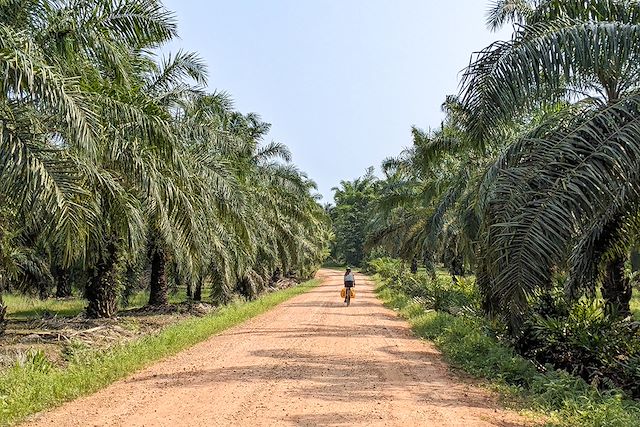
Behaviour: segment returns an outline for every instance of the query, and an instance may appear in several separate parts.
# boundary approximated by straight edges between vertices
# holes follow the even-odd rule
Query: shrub
[[[606,313],[604,301],[584,298],[569,308],[566,315],[545,316],[536,312],[528,322],[529,340],[524,354],[542,364],[550,363],[559,368],[579,376],[595,386],[604,389],[623,388],[635,397],[640,397],[640,324],[627,320],[619,320]]]
[[[393,282],[402,276],[403,268],[400,260],[384,257],[383,258],[379,258],[368,261],[365,267],[365,271],[372,274],[379,274],[387,281]]]
[[[389,287],[400,290],[411,297],[418,303],[431,309],[456,313],[462,311],[476,311],[479,306],[479,296],[473,278],[459,278],[457,285],[448,277],[439,276],[433,277],[425,272],[411,273],[400,261],[389,258],[378,258],[370,261],[367,266],[368,271],[379,275]]]

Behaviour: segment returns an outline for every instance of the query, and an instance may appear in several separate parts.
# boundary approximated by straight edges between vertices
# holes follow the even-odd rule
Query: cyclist
[[[345,297],[345,301],[344,302],[348,305],[350,304],[351,288],[356,286],[355,285],[355,278],[354,274],[351,270],[350,268],[347,268],[345,273],[344,276],[344,285],[346,289]]]

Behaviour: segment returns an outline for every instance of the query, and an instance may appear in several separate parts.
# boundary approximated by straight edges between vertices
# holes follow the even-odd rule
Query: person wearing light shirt
[[[352,287],[355,287],[355,278],[354,274],[350,268],[347,268],[345,273],[344,276],[344,285],[347,289],[347,294],[350,292]],[[345,303],[347,302],[347,298],[345,298]]]

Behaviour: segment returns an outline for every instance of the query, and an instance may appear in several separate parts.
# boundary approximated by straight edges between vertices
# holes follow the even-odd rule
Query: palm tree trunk
[[[70,273],[69,269],[65,268],[55,267],[54,272],[56,284],[56,294],[55,294],[57,298],[67,298],[72,295],[72,291],[70,277]]]
[[[622,255],[615,255],[610,259],[605,259],[604,273],[601,286],[601,290],[602,296],[606,303],[607,309],[610,313],[614,313],[624,317],[630,314],[631,285],[629,280],[625,274],[625,266],[626,256]],[[620,213],[617,213],[605,224],[597,241],[597,247],[601,249],[594,255],[593,262],[599,263],[602,262],[608,248],[610,248],[615,240],[620,238],[618,233],[625,217]],[[593,276],[593,283],[595,284],[597,277]]]
[[[418,271],[418,261],[417,257],[413,257],[410,270],[412,274],[416,274]]]
[[[452,258],[449,265],[449,272],[452,279],[453,283],[457,285],[458,281],[457,276],[464,276],[465,271],[464,268],[464,261],[462,255],[456,253]]]
[[[49,296],[49,284],[40,278],[37,282],[39,295],[39,299],[44,300],[46,300]]]
[[[110,318],[116,313],[117,307],[116,273],[117,253],[117,248],[114,241],[107,244],[106,256],[97,263],[92,269],[86,292],[86,296],[89,303],[86,310],[88,317],[95,318]]]
[[[150,287],[150,296],[148,305],[153,306],[162,306],[168,304],[168,289],[166,273],[166,254],[162,248],[157,247],[153,252],[151,266]]]
[[[272,275],[271,280],[272,283],[276,283],[282,279],[282,270],[280,267],[276,267]]]
[[[44,300],[48,298],[49,294],[49,283],[46,281],[39,275],[34,274],[30,271],[26,271],[24,277],[26,288],[38,291],[38,295],[39,299]]]
[[[6,327],[6,319],[5,321],[6,313],[6,306],[5,306],[2,298],[2,294],[0,292],[0,334],[1,336],[4,332]]]
[[[245,278],[243,278],[238,281],[236,285],[236,289],[239,294],[249,300],[253,298],[253,293],[250,282]]]
[[[640,248],[636,246],[635,246],[633,247],[632,247],[630,256],[631,268],[632,272],[635,272],[640,271]]]
[[[430,275],[433,280],[437,279],[436,278],[436,270],[433,258],[433,253],[429,251],[425,251],[423,255],[423,264],[425,268]]]
[[[202,280],[198,280],[196,284],[195,290],[193,296],[193,300],[196,301],[201,301],[202,299]]]
[[[625,257],[621,256],[617,256],[606,263],[602,287],[602,295],[606,303],[608,311],[616,314],[622,317],[630,316],[630,301],[632,294],[632,290],[630,282],[625,273]]]

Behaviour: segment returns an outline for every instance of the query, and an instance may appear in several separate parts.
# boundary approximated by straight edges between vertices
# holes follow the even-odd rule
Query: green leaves
[[[36,254],[44,270],[54,262],[66,266],[75,262],[88,271],[109,256],[107,279],[117,283],[116,264],[140,264],[147,246],[161,247],[183,282],[200,283],[210,279],[226,293],[239,283],[249,283],[252,297],[267,285],[276,269],[307,276],[323,259],[329,228],[325,214],[314,198],[315,184],[290,163],[291,155],[286,145],[263,141],[270,128],[257,114],[234,112],[232,99],[224,92],[205,94],[202,86],[207,84],[205,64],[197,54],[182,51],[159,60],[155,50],[177,35],[175,17],[157,0],[24,1],[2,0],[0,4],[0,161],[0,200],[9,199],[21,232],[31,237],[24,240],[24,253],[37,242],[52,259]],[[0,254],[0,274],[11,267],[15,280],[28,268],[27,256],[10,263],[5,253],[20,245],[10,238]],[[106,283],[108,293],[115,294],[116,283]]]
[[[476,211],[482,218],[480,232],[479,282],[486,296],[486,306],[495,312],[508,317],[515,331],[528,308],[529,298],[540,289],[550,287],[552,272],[565,269],[571,272],[566,291],[573,296],[585,291],[593,292],[604,266],[603,261],[611,252],[624,257],[630,241],[619,230],[637,216],[638,173],[638,104],[640,37],[640,4],[635,1],[566,1],[547,0],[536,2],[497,2],[490,18],[497,27],[509,21],[517,23],[511,40],[493,44],[477,54],[464,75],[460,97],[462,125],[470,141],[480,148],[506,146],[485,175],[479,187]]]
[[[578,238],[597,229],[602,230],[612,214],[618,215],[632,206],[640,188],[640,147],[637,143],[640,133],[640,98],[634,95],[603,110],[598,110],[576,117],[563,129],[555,129],[538,135],[534,129],[535,138],[524,138],[511,147],[490,190],[492,202],[488,208],[488,226],[485,243],[485,260],[494,279],[492,296],[499,300],[504,309],[522,311],[526,306],[528,296],[537,289],[548,285],[552,268],[562,263]],[[591,257],[583,262],[594,262]],[[579,252],[573,252],[579,258]]]
[[[511,41],[497,42],[479,52],[465,73],[462,81],[461,102],[468,114],[467,129],[471,137],[479,143],[503,137],[513,119],[541,106],[579,97],[596,96],[606,102],[616,102],[622,93],[637,87],[637,58],[640,53],[640,26],[636,15],[628,16],[628,21],[617,21],[615,16],[585,21],[567,13],[553,18],[542,19],[517,28]]]
[[[360,266],[366,255],[365,248],[365,243],[372,217],[374,206],[380,190],[378,179],[373,174],[373,168],[369,168],[365,175],[352,181],[341,181],[340,187],[333,188],[336,206],[331,208],[330,213],[333,224],[333,229],[335,236],[335,242],[332,248],[332,256],[335,261],[351,266]]]
[[[438,130],[412,129],[414,146],[382,164],[387,178],[381,182],[376,214],[371,222],[370,246],[382,245],[387,251],[408,261],[438,253],[444,263],[458,263],[462,253],[466,262],[475,263],[486,309],[509,320],[513,332],[518,331],[533,294],[550,286],[553,273],[568,271],[567,291],[573,298],[584,292],[593,292],[612,260],[624,260],[640,226],[638,213],[640,141],[640,67],[640,2],[623,0],[502,0],[493,2],[488,18],[489,26],[495,29],[509,23],[515,24],[512,39],[496,42],[475,54],[463,76],[459,96],[449,96],[442,106],[447,116]]]

